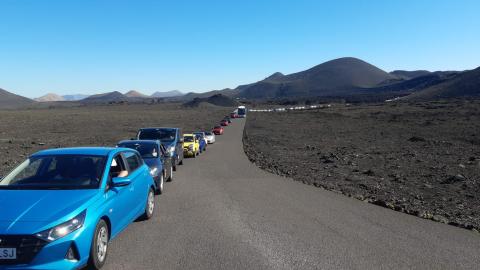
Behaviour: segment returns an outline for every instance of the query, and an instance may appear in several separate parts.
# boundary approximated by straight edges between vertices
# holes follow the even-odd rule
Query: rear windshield
[[[210,132],[205,132],[205,135],[208,136],[212,135],[212,133]]]
[[[163,142],[171,142],[175,140],[176,136],[176,130],[174,129],[144,129],[146,130],[141,130],[138,136],[138,139],[143,140],[159,140]]]
[[[194,137],[192,136],[184,136],[184,142],[194,142]]]
[[[102,156],[82,155],[49,155],[47,156],[36,156],[28,159],[21,164],[8,175],[0,181],[0,189],[94,189],[99,188],[105,165],[106,157]]]
[[[118,145],[118,146],[137,150],[144,159],[153,158],[159,157],[158,156],[159,150],[156,144],[152,144],[132,143],[122,143]]]

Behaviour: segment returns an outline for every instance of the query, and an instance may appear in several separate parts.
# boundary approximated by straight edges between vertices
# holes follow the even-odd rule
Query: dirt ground
[[[295,180],[337,192],[398,211],[470,229],[480,230],[480,101],[453,101],[412,104],[401,103],[374,105],[357,105],[347,106],[338,104],[328,108],[312,111],[257,113],[251,112],[248,117],[244,138],[245,150],[251,161],[267,171],[290,177]]]
[[[161,126],[182,127],[184,133],[196,130],[211,130],[226,115],[233,109],[230,108],[211,106],[192,109],[185,108],[177,104],[132,104],[128,105],[91,106],[64,108],[0,111],[0,152],[3,156],[0,160],[0,176],[8,173],[17,164],[33,153],[41,149],[59,147],[84,146],[115,146],[118,141],[134,137],[138,129],[142,127]]]

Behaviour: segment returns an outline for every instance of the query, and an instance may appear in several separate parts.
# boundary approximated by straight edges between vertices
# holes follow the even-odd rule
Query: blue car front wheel
[[[147,220],[153,217],[155,208],[155,198],[154,193],[155,195],[153,188],[150,188],[150,189],[147,196],[147,200],[145,208],[145,211],[143,215],[143,219],[146,220]]]
[[[108,249],[109,234],[109,230],[107,224],[102,218],[98,223],[95,230],[94,236],[92,240],[92,244],[90,252],[89,265],[88,269],[101,269],[106,261]]]

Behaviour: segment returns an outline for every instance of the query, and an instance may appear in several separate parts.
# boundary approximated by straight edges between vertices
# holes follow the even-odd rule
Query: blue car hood
[[[81,190],[0,190],[0,223],[35,222],[52,222],[64,217],[81,207],[86,207],[95,197],[99,193],[99,189],[83,189]]]
[[[144,159],[144,161],[147,165],[149,168],[153,168],[158,166],[159,164],[158,160],[155,158],[148,158]]]
[[[162,142],[162,146],[163,144],[167,149],[168,151],[168,147],[173,146],[177,145],[176,144],[176,141],[171,141],[173,142]]]

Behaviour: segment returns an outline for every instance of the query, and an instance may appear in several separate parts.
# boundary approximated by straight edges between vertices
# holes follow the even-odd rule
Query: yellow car
[[[183,141],[183,148],[184,156],[192,156],[195,158],[199,153],[200,146],[199,145],[199,141],[194,134],[184,134]]]

